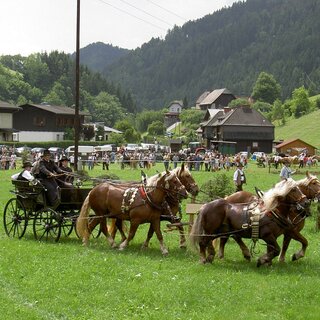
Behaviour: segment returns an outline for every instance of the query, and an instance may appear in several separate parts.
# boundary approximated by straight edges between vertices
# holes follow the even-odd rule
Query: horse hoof
[[[249,263],[251,260],[251,256],[244,256],[245,260],[247,260]]]
[[[186,244],[181,244],[180,247],[182,249],[186,249],[187,248]]]
[[[169,254],[168,250],[163,250],[162,253],[163,256],[167,256]]]
[[[297,256],[294,254],[292,257],[292,261],[294,261],[298,260]]]

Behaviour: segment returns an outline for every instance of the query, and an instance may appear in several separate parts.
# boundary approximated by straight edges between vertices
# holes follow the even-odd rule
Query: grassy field
[[[287,263],[281,264],[275,259],[272,267],[256,268],[256,256],[251,263],[244,260],[236,244],[232,241],[226,246],[226,257],[224,261],[215,260],[212,265],[200,265],[198,254],[190,249],[184,250],[179,248],[177,233],[163,233],[170,255],[162,258],[156,238],[152,239],[150,248],[142,251],[140,247],[146,235],[146,226],[140,227],[135,238],[127,249],[121,252],[109,247],[104,238],[92,239],[88,248],[83,247],[74,234],[69,238],[63,238],[57,243],[42,243],[34,240],[30,226],[23,240],[10,239],[5,235],[3,225],[0,225],[0,297],[0,313],[2,319],[173,319],[319,319],[318,302],[320,298],[320,252],[319,247],[320,233],[315,232],[315,216],[308,219],[303,234],[309,239],[309,247],[305,258],[295,262],[290,262],[290,257],[300,246],[296,241],[291,244],[288,251]],[[254,191],[254,185],[264,190],[271,188],[273,184],[279,181],[279,173],[273,169],[269,172],[268,168],[258,168],[254,163],[250,163],[246,171],[248,183],[244,188],[249,191]],[[0,171],[0,207],[1,217],[6,202],[12,197],[9,192],[11,187],[10,178],[14,171]],[[140,179],[140,171],[122,170],[116,165],[111,165],[111,172],[126,180]],[[200,185],[218,173],[193,172],[193,176]],[[89,175],[97,176],[102,174],[101,167],[96,167]],[[156,169],[163,171],[163,164],[158,164],[148,174],[153,175]],[[266,250],[262,241],[258,246],[259,254]],[[298,179],[304,176],[303,170],[294,178]],[[232,170],[228,174],[232,180]],[[313,173],[318,174],[318,168]]]
[[[317,130],[318,125],[320,120],[320,110],[317,110],[298,119],[292,118],[288,119],[285,126],[277,126],[276,124],[275,131],[275,139],[278,140],[282,139],[283,140],[294,139],[298,138],[316,147],[320,150],[320,130]]]

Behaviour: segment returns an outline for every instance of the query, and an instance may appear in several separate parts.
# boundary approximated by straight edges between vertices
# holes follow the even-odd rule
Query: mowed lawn
[[[3,223],[0,224],[0,311],[1,319],[187,319],[319,319],[320,283],[320,234],[315,229],[315,209],[312,217],[308,218],[303,233],[309,241],[306,258],[291,263],[291,255],[300,248],[300,244],[294,241],[290,244],[286,264],[281,264],[275,259],[272,267],[256,268],[256,258],[267,249],[262,241],[257,245],[255,256],[250,263],[244,260],[237,245],[231,240],[226,249],[226,258],[222,261],[216,259],[212,265],[200,265],[198,253],[190,248],[183,250],[179,248],[179,238],[177,232],[164,232],[164,238],[170,254],[166,257],[162,257],[157,239],[153,238],[149,249],[141,250],[140,247],[146,236],[148,225],[139,227],[136,237],[125,251],[111,250],[104,237],[92,239],[88,248],[83,247],[74,233],[68,238],[61,238],[58,243],[34,241],[31,225],[23,239],[9,239],[4,232]],[[252,192],[256,186],[266,191],[279,181],[279,172],[273,169],[259,168],[251,161],[246,171],[248,183],[244,188]],[[12,196],[9,191],[12,187],[9,176],[18,171],[0,171],[0,207],[1,221],[5,204]],[[140,170],[121,169],[114,163],[109,171],[126,180],[140,180]],[[200,187],[205,181],[221,173],[203,172],[192,172]],[[163,164],[157,164],[147,175],[155,174],[156,170],[163,171]],[[89,173],[93,177],[104,173],[99,166]],[[306,170],[301,170],[295,179],[303,178]],[[318,174],[320,170],[314,167],[313,173]],[[232,179],[233,170],[226,174]],[[188,218],[184,213],[183,220],[187,222]],[[166,230],[166,222],[161,229]],[[250,240],[246,240],[247,245],[251,245]]]

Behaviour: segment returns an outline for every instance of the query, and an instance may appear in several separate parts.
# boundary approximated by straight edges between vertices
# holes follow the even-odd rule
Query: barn
[[[300,139],[296,138],[295,139],[287,140],[280,143],[275,146],[276,152],[279,154],[284,154],[292,156],[297,155],[298,155],[303,152],[310,156],[315,155],[317,148],[307,143]]]

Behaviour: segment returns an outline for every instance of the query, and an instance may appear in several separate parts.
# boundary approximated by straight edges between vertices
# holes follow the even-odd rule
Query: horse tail
[[[89,193],[84,201],[82,206],[81,209],[80,214],[77,220],[76,226],[76,230],[79,237],[83,239],[83,241],[87,241],[88,240],[90,235],[89,228],[88,218],[90,209],[91,208],[89,199],[90,193],[89,191]]]
[[[204,232],[202,221],[203,219],[203,207],[202,207],[199,212],[193,224],[190,234],[190,242],[193,247],[196,248],[198,247],[201,237],[201,236]]]

